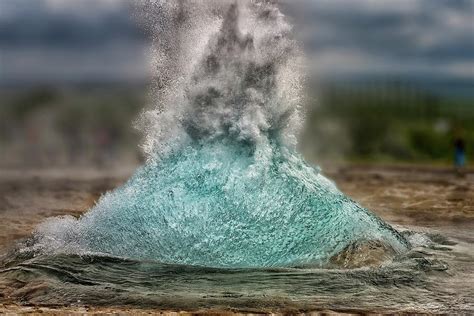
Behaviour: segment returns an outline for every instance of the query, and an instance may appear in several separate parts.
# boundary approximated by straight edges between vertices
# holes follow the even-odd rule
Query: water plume
[[[154,85],[153,108],[143,114],[138,126],[146,134],[143,147],[149,158],[154,159],[193,140],[214,139],[225,137],[254,144],[262,140],[272,133],[284,140],[287,145],[295,145],[300,124],[301,74],[300,69],[301,55],[291,35],[291,27],[273,2],[267,1],[168,1],[152,2],[146,1],[144,13],[146,24],[156,36],[154,42],[154,52],[155,66],[158,70]],[[148,20],[153,9],[159,11],[152,14],[153,20]]]
[[[273,1],[161,1],[143,2],[143,18],[153,34],[155,65],[158,69],[153,92],[154,107],[144,112],[138,124],[145,132],[144,149],[149,160],[125,185],[103,196],[97,205],[79,219],[63,218],[49,220],[38,228],[33,248],[39,252],[97,253],[136,259],[150,259],[165,263],[229,268],[308,266],[327,266],[336,255],[346,249],[364,249],[363,245],[351,248],[350,244],[379,243],[394,253],[405,251],[409,244],[397,231],[344,195],[315,168],[306,163],[295,148],[298,131],[301,124],[301,96],[302,78],[299,66],[301,55],[291,35],[291,27]]]

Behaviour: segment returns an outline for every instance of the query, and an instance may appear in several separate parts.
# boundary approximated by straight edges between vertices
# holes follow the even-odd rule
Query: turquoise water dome
[[[98,253],[127,258],[153,260],[165,263],[227,268],[250,268],[306,266],[325,266],[336,255],[355,242],[380,242],[397,252],[405,251],[408,243],[397,231],[344,195],[314,167],[306,163],[289,141],[298,111],[294,95],[295,69],[292,65],[295,56],[289,28],[275,5],[266,1],[229,5],[224,16],[217,14],[221,22],[217,32],[212,32],[182,90],[182,98],[178,106],[169,105],[157,115],[169,121],[159,120],[157,125],[170,127],[173,133],[167,138],[173,146],[158,146],[149,159],[125,185],[103,196],[94,208],[79,219],[64,218],[47,221],[37,231],[38,247],[47,251],[82,253]],[[181,21],[186,21],[185,9],[178,15]],[[189,36],[178,42],[183,43]]]
[[[328,259],[356,240],[381,241],[400,251],[406,247],[401,236],[389,226],[345,196],[327,179],[315,169],[304,162],[299,155],[275,143],[268,144],[263,153],[252,153],[250,149],[238,145],[216,142],[209,144],[194,144],[156,165],[151,164],[142,168],[122,187],[104,196],[98,205],[77,222],[71,222],[69,226],[69,236],[61,236],[61,240],[80,249],[128,258],[157,260],[165,263],[195,265],[213,267],[277,267],[323,265],[327,263]]]

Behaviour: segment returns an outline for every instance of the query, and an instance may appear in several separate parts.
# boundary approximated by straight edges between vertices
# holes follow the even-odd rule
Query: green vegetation
[[[345,87],[337,86],[327,87],[320,92],[320,99],[313,101],[307,116],[307,126],[303,139],[306,153],[318,158],[324,158],[342,155],[351,160],[368,161],[436,162],[445,163],[452,161],[454,139],[462,137],[467,145],[468,157],[474,157],[474,107],[473,100],[450,97],[440,97],[398,84],[378,86],[353,86]]]
[[[101,166],[115,161],[122,160],[124,156],[137,160],[138,154],[139,134],[132,128],[132,123],[138,116],[145,103],[144,97],[145,93],[143,88],[123,89],[116,87],[103,87],[98,89],[76,88],[59,89],[43,88],[36,88],[28,91],[20,90],[1,91],[0,121],[1,131],[0,144],[2,151],[0,158],[0,164],[15,165],[30,165],[34,167],[49,165],[68,165],[94,162]]]

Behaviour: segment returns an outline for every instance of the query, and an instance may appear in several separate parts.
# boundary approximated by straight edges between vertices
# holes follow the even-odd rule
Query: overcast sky
[[[312,68],[323,78],[352,78],[372,76],[410,78],[418,80],[437,79],[447,81],[461,81],[472,84],[474,80],[474,0],[285,0],[284,9],[295,23],[297,32],[309,53]],[[127,1],[117,0],[0,0],[0,85],[24,82],[79,81],[92,80],[135,81],[147,78],[146,43],[144,37],[131,18]]]

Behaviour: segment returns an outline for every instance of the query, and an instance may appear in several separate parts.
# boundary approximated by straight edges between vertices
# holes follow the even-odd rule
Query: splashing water
[[[149,159],[124,186],[103,196],[94,208],[79,219],[63,218],[49,220],[37,229],[35,247],[41,251],[76,253],[101,253],[133,259],[151,259],[165,263],[220,267],[274,267],[327,265],[332,257],[356,242],[380,242],[396,252],[406,251],[409,243],[398,232],[342,194],[332,183],[304,161],[295,149],[297,133],[300,123],[300,90],[302,78],[299,72],[300,54],[291,36],[291,27],[272,1],[211,2],[162,0],[145,3],[144,15],[156,37],[154,54],[159,71],[154,92],[155,108],[144,113],[139,124],[146,132],[144,147]]]
[[[222,139],[231,139],[254,147],[268,142],[269,138],[279,139],[289,146],[294,146],[300,123],[301,74],[299,70],[300,56],[297,46],[291,36],[291,28],[275,5],[267,1],[195,1],[173,1],[147,2],[146,12],[153,17],[148,23],[156,36],[154,48],[155,66],[159,70],[155,83],[155,108],[144,113],[138,127],[146,132],[145,142],[143,147],[150,159],[154,160],[174,150],[179,150],[185,144]],[[159,11],[152,14],[153,9]]]

